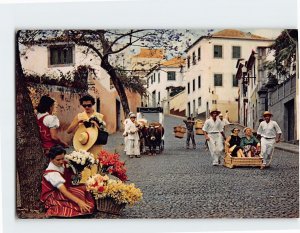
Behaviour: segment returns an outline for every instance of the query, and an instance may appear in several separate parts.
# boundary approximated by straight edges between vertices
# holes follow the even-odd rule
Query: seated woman
[[[59,145],[55,145],[49,150],[48,157],[50,158],[50,162],[48,168],[44,171],[42,179],[42,187],[41,200],[44,204],[46,209],[46,216],[71,217],[93,213],[94,207],[94,202],[93,198],[90,193],[85,190],[85,185],[77,186],[71,186],[71,176],[64,167],[64,156],[67,152]]]
[[[242,149],[240,146],[241,139],[238,135],[240,131],[238,128],[233,128],[231,132],[233,133],[229,136],[227,138],[225,142],[225,152],[227,153],[231,153],[231,156],[236,157],[244,157]]]
[[[240,146],[242,147],[244,152],[245,156],[249,157],[253,157],[257,155],[259,155],[260,151],[260,144],[258,140],[252,133],[252,129],[248,127],[247,127],[244,129],[245,137],[242,137]]]

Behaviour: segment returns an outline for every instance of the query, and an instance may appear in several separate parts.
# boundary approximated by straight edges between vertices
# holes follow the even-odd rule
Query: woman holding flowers
[[[50,162],[48,168],[44,171],[42,179],[42,187],[41,200],[44,204],[46,209],[46,216],[71,217],[93,213],[94,207],[94,201],[90,193],[86,191],[85,185],[77,186],[71,186],[71,182],[70,175],[67,170],[64,166],[64,158],[66,151],[59,145],[55,145],[49,150],[48,157],[50,158]]]

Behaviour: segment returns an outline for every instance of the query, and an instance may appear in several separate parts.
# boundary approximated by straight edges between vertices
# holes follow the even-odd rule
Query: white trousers
[[[128,139],[127,135],[125,138],[124,136],[124,152],[128,151],[127,150],[128,142],[127,144]]]
[[[223,139],[221,134],[219,133],[215,133],[217,134],[208,134],[208,137],[211,139],[208,141],[208,145],[213,162],[213,165],[218,164],[219,164],[219,160],[223,152],[223,147],[224,149],[223,143]]]
[[[261,153],[263,157],[263,163],[268,163],[271,158],[271,157],[273,153],[275,142],[276,142],[275,139],[265,139],[263,136],[261,139]]]
[[[125,144],[126,151],[126,155],[140,155],[140,144],[138,139],[127,139],[127,147]]]

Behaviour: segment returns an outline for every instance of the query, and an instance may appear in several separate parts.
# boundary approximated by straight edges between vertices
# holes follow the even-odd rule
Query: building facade
[[[197,116],[205,119],[209,114],[210,109],[217,107],[224,114],[227,110],[230,122],[239,122],[238,112],[239,89],[236,77],[236,65],[238,60],[249,54],[252,50],[256,50],[260,46],[268,46],[272,40],[237,30],[231,30],[227,29],[215,33],[209,36],[202,36],[197,40],[187,49],[186,70],[185,74],[187,97],[187,104],[186,111],[187,115]]]
[[[181,58],[174,58],[164,62],[158,66],[146,75],[147,83],[147,106],[152,107],[156,107],[158,106],[163,107],[165,113],[170,113],[170,96],[173,88],[181,87],[185,86],[185,82],[184,84],[182,69],[185,63],[185,61]]]
[[[34,107],[37,105],[39,99],[42,95],[47,94],[55,99],[57,103],[56,113],[61,121],[60,135],[69,143],[73,137],[64,132],[78,112],[82,112],[83,110],[79,103],[79,98],[84,94],[88,93],[96,99],[95,110],[102,113],[107,124],[107,129],[109,133],[113,133],[123,127],[122,121],[124,116],[120,100],[115,88],[111,85],[110,78],[106,71],[100,67],[101,60],[91,53],[87,54],[84,53],[84,48],[71,43],[64,43],[62,42],[54,44],[46,44],[27,47],[23,47],[23,54],[21,57],[22,66],[30,87],[31,95]],[[141,98],[139,94],[126,90],[129,103],[130,109],[135,110],[141,103]]]

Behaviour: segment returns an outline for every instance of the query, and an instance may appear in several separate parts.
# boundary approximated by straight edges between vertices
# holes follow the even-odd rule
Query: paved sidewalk
[[[280,143],[275,144],[275,148],[279,150],[280,150],[293,153],[298,154],[299,154],[299,144],[293,144],[284,142],[280,142]]]

